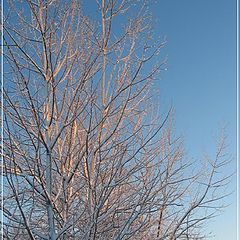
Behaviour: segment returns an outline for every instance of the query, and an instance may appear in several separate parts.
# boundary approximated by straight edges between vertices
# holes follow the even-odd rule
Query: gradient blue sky
[[[173,103],[175,110],[175,125],[177,132],[184,135],[188,156],[197,159],[204,151],[212,153],[214,150],[214,137],[218,130],[223,124],[227,124],[229,151],[234,157],[233,162],[225,172],[230,172],[236,170],[236,0],[160,0],[152,6],[155,33],[167,37],[167,44],[163,53],[168,55],[168,71],[164,74],[161,83],[161,99],[167,104]],[[235,192],[227,201],[233,205],[226,209],[224,214],[215,219],[209,226],[214,232],[216,240],[236,240],[236,194]],[[236,190],[236,182],[234,177],[231,188]]]
[[[153,28],[155,36],[166,36],[167,42],[161,56],[168,55],[168,70],[162,74],[162,78],[160,82],[160,93],[161,103],[167,109],[170,104],[173,104],[175,111],[175,133],[180,134],[184,136],[188,157],[196,161],[203,156],[205,152],[214,154],[216,150],[216,135],[224,124],[227,126],[227,142],[229,146],[228,151],[233,155],[233,160],[230,166],[225,169],[226,174],[236,171],[236,0],[158,0],[150,5],[150,11],[153,15]],[[215,236],[213,240],[236,240],[236,234],[236,175],[228,189],[235,191],[226,201],[230,205],[225,212],[209,224],[209,228]],[[95,1],[83,2],[83,7],[93,18],[97,18],[94,7],[96,7]]]

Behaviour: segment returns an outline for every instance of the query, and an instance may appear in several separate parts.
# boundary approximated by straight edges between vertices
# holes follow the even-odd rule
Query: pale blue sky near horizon
[[[175,110],[175,127],[178,133],[183,134],[188,155],[190,157],[197,160],[205,152],[214,153],[214,139],[220,127],[226,124],[227,141],[229,148],[229,152],[233,157],[232,165],[225,169],[226,173],[236,171],[236,0],[160,0],[151,7],[153,15],[155,33],[167,37],[167,43],[164,49],[164,54],[168,54],[168,70],[163,75],[160,87],[163,101],[167,104],[172,103]],[[230,188],[235,191],[226,201],[231,204],[224,213],[212,221],[209,226],[215,236],[213,240],[233,240],[237,239],[236,232],[236,177],[233,177]]]

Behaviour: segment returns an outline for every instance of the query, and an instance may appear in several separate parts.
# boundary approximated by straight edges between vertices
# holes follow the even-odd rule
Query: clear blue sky
[[[150,10],[153,14],[153,18],[154,36],[167,36],[167,43],[162,54],[168,56],[168,70],[163,75],[160,84],[161,103],[166,106],[173,104],[175,111],[175,129],[178,134],[183,134],[185,140],[188,157],[196,160],[202,157],[204,152],[214,154],[216,135],[219,131],[220,127],[227,124],[227,128],[229,151],[234,157],[232,164],[225,170],[227,174],[236,171],[236,0],[157,0],[150,6]],[[234,177],[231,184],[230,189],[235,191],[226,201],[231,204],[224,213],[214,220],[209,226],[215,236],[214,240],[236,240],[236,176]],[[95,18],[94,11],[96,6],[95,1],[83,2],[84,9],[88,11],[91,17]]]
[[[160,0],[152,6],[152,10],[154,18],[154,29],[156,34],[166,35],[167,39],[167,44],[165,48],[164,53],[168,55],[168,71],[164,73],[161,85],[162,100],[167,104],[172,102],[175,108],[175,125],[178,132],[184,134],[188,156],[197,159],[205,151],[212,153],[214,150],[213,140],[214,135],[223,123],[227,123],[227,129],[229,150],[235,158],[233,163],[225,172],[230,172],[236,169],[236,0]],[[232,205],[209,226],[217,236],[213,239],[220,240],[236,240],[236,194],[233,194],[228,200]],[[233,180],[231,188],[236,190],[235,178]]]

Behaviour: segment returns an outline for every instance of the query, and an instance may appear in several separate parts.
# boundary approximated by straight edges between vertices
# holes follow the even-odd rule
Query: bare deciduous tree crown
[[[5,14],[4,33],[5,84],[4,91],[4,175],[5,182],[4,205],[4,235],[6,239],[112,239],[116,240],[125,239],[170,239],[201,239],[205,236],[202,226],[221,207],[221,201],[224,197],[221,190],[229,180],[217,171],[226,164],[224,136],[221,138],[215,160],[207,159],[208,167],[194,172],[194,164],[189,162],[184,154],[182,139],[172,137],[172,108],[164,116],[153,99],[155,84],[161,70],[165,68],[165,61],[158,56],[165,41],[158,42],[151,38],[151,24],[149,15],[145,7],[148,1],[108,0],[97,1],[99,23],[94,23],[83,11],[78,0],[18,1],[10,0],[8,4],[8,13]],[[123,25],[115,32],[116,22],[121,20]],[[138,10],[132,14],[133,7]]]

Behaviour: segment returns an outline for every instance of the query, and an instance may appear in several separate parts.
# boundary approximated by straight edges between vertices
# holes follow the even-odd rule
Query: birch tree
[[[4,216],[4,239],[47,239],[52,240],[63,239],[111,239],[115,240],[130,239],[165,239],[202,239],[204,235],[204,223],[222,207],[223,188],[229,179],[218,172],[228,161],[225,155],[225,143],[224,136],[220,138],[215,158],[207,158],[196,165],[188,160],[184,152],[183,140],[174,136],[172,107],[166,113],[155,99],[160,74],[165,68],[166,61],[160,53],[165,43],[164,39],[153,39],[150,13],[146,10],[148,1],[110,0],[95,0],[96,16],[88,16],[78,0],[30,0],[18,1],[12,0],[6,3],[4,19],[4,127]],[[204,168],[199,167],[204,162]]]

